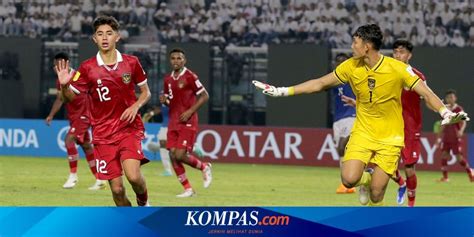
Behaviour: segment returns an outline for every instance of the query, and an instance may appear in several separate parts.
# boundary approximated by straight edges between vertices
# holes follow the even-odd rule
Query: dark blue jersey
[[[341,96],[344,95],[355,99],[355,96],[349,84],[349,83],[341,85],[340,85],[331,89],[331,99],[334,107],[333,108],[333,122],[335,122],[341,119],[349,117],[354,117],[356,116],[356,112],[354,107],[346,105],[343,104],[345,103],[341,100]]]

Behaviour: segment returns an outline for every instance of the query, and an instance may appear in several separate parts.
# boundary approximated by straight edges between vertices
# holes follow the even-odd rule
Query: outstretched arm
[[[441,117],[443,118],[442,125],[456,123],[462,120],[470,121],[468,115],[464,112],[454,113],[447,109],[438,96],[424,83],[417,83],[413,89],[416,92],[423,97],[428,108],[440,113]]]
[[[341,83],[332,72],[326,75],[316,79],[312,79],[304,82],[300,84],[289,87],[277,87],[258,81],[252,81],[256,88],[262,90],[262,93],[273,97],[288,96],[304,94],[315,93],[322,91],[326,89],[337,85]]]

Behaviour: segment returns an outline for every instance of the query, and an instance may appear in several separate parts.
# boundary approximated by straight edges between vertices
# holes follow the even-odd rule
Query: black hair
[[[118,31],[120,27],[120,25],[118,21],[112,16],[103,15],[101,16],[97,16],[99,17],[95,18],[92,25],[95,33],[99,27],[99,26],[104,25],[109,25],[114,31]]]
[[[68,61],[69,59],[69,57],[67,53],[63,52],[61,52],[57,53],[54,57],[54,60],[58,60],[63,59],[63,60]]]
[[[393,49],[395,49],[399,47],[402,47],[406,49],[410,52],[412,52],[414,47],[412,43],[410,41],[403,39],[398,39],[400,40],[396,40],[393,44]]]
[[[183,53],[181,54],[185,55],[185,53],[183,49],[179,48],[174,48],[170,51],[169,55],[170,57],[172,53]]]
[[[445,94],[446,96],[452,94],[456,95],[456,91],[453,89],[448,89]]]
[[[382,41],[383,37],[382,32],[379,26],[375,24],[368,24],[358,27],[357,29],[353,34],[352,36],[361,38],[364,41],[372,43],[374,49],[379,51],[382,45]]]

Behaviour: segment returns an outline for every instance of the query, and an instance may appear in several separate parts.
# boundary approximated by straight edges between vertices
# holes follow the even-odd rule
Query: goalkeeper
[[[368,205],[378,206],[382,205],[385,191],[388,182],[398,167],[398,162],[401,150],[404,145],[404,131],[402,114],[401,93],[403,88],[413,90],[424,98],[428,107],[440,113],[444,124],[456,123],[462,120],[469,120],[465,112],[454,113],[447,109],[441,101],[425,83],[420,83],[421,79],[415,74],[410,66],[392,58],[382,55],[379,51],[382,44],[382,33],[378,25],[372,24],[359,27],[353,35],[353,41],[352,45],[353,57],[343,62],[331,73],[317,79],[312,79],[292,87],[276,87],[253,80],[254,85],[266,95],[278,97],[320,92],[328,88],[343,84],[349,83],[356,97],[356,119],[346,150],[341,170],[342,183],[348,188],[359,186],[359,200],[362,205]],[[365,171],[369,162],[374,163],[375,167],[371,173]]]

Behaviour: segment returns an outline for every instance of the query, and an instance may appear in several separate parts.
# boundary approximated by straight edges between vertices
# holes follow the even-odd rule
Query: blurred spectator
[[[451,46],[458,47],[464,47],[465,45],[465,41],[463,37],[461,36],[461,32],[459,30],[455,30],[454,34],[450,41],[449,45]]]
[[[407,37],[416,45],[428,45],[442,47],[473,47],[474,35],[474,17],[472,2],[465,0],[438,0],[434,1],[402,0],[340,0],[336,1],[298,0],[187,0],[180,1],[150,0],[83,0],[79,1],[51,0],[37,1],[4,1],[0,6],[0,34],[6,36],[21,36],[35,38],[55,39],[57,37],[75,41],[79,37],[85,37],[92,33],[91,22],[98,14],[108,14],[116,17],[126,31],[122,31],[123,35],[134,36],[148,30],[147,27],[157,27],[160,42],[209,42],[213,44],[258,45],[273,43],[309,43],[330,45],[334,47],[349,47],[352,33],[359,25],[370,23],[378,23],[384,32],[384,46],[390,46],[394,38]]]

